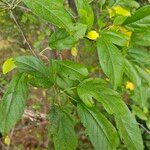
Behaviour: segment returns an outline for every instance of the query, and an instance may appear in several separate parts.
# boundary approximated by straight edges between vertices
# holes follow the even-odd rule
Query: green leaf
[[[120,46],[127,46],[130,39],[129,37],[122,33],[117,31],[104,31],[103,30],[102,35],[104,38],[109,40],[113,43]]]
[[[53,60],[52,63],[53,63],[54,71],[62,76],[75,81],[75,80],[79,81],[82,80],[88,76],[88,72],[87,68],[86,68],[82,65],[81,64],[69,61]]]
[[[85,36],[87,28],[87,25],[81,23],[77,23],[72,27],[71,31],[71,35],[76,39],[77,42],[80,38],[81,39]]]
[[[137,70],[140,76],[146,81],[149,86],[150,86],[150,74],[143,69],[136,65],[135,66],[135,67]]]
[[[78,84],[80,82],[76,81],[70,80],[66,77],[61,76],[61,74],[57,74],[55,83],[56,83],[58,87],[62,90],[63,94],[65,91],[65,93],[72,98],[70,99],[76,101],[76,99],[78,99],[75,88]]]
[[[73,25],[72,20],[72,19],[69,14],[65,11],[64,7],[61,2],[62,1],[45,0],[24,0],[24,2],[33,12],[34,13],[43,19],[59,27],[64,28],[68,30],[70,30],[70,27]]]
[[[129,56],[131,56],[134,60],[133,61],[139,64],[143,65],[150,66],[150,52],[146,49],[142,47],[132,47],[134,48],[130,48],[128,51]]]
[[[128,148],[131,150],[143,150],[143,146],[142,137],[137,123],[134,117],[131,113],[128,108],[123,101],[118,93],[107,87],[107,86],[102,79],[95,78],[97,79],[88,79],[79,84],[77,91],[80,91],[80,95],[79,95],[82,101],[84,102],[87,97],[87,95],[92,98],[93,98],[99,102],[103,105],[107,112],[114,115],[121,139],[122,139],[126,146]],[[84,92],[82,93],[81,91],[83,90]]]
[[[113,24],[117,26],[121,26],[126,19],[128,17],[124,16],[116,16],[114,19]]]
[[[37,77],[46,77],[48,75],[48,71],[46,67],[41,60],[33,56],[21,56],[17,57],[13,60],[15,60],[15,64],[20,71],[30,74]]]
[[[96,150],[115,150],[117,147],[119,143],[119,139],[116,130],[112,124],[108,121],[106,117],[102,114],[95,108],[91,108],[91,109],[81,104],[79,104],[78,107],[78,114],[80,117],[81,121],[86,129],[86,132],[90,139],[95,149]]]
[[[106,0],[98,0],[98,1],[101,6],[102,7],[106,2]]]
[[[137,45],[144,46],[148,46],[146,47],[150,46],[150,30],[147,30],[143,32],[133,33],[132,37],[132,41]]]
[[[124,60],[122,55],[118,48],[110,42],[105,39],[101,39],[97,40],[97,50],[100,64],[105,74],[109,77],[113,84],[115,89],[119,86],[120,86],[122,82],[122,78],[124,70]]]
[[[26,76],[23,74],[19,74],[15,76],[14,76],[5,93],[1,101],[0,102],[0,132],[4,134],[7,134],[10,130],[17,122],[21,117],[24,111],[25,106],[28,94],[27,76]]]
[[[53,107],[52,111],[49,117],[49,118],[51,125],[49,127],[50,134],[52,135],[54,143],[55,149],[56,150],[75,150],[77,147],[77,137],[75,132],[74,129],[75,122],[70,115],[63,110],[57,107]]]
[[[50,72],[48,68],[47,69],[43,62],[39,59],[35,57],[31,56],[18,56],[20,57],[16,57],[14,60],[18,70],[21,72],[26,73],[30,75],[29,78],[31,79],[31,83],[33,83],[33,85],[40,87],[51,87],[53,84],[52,78],[50,76]]]
[[[148,120],[148,119],[145,113],[138,107],[134,105],[131,106],[133,112],[134,112],[136,116],[143,120]]]
[[[141,85],[141,79],[138,73],[132,63],[130,62],[126,59],[125,60],[125,73],[130,80],[138,87]]]
[[[52,49],[64,50],[65,49],[70,49],[75,46],[75,45],[79,39],[82,39],[85,35],[87,29],[87,25],[79,23],[74,24],[70,29],[70,32],[68,32],[64,29],[57,29],[51,36],[49,40],[49,44]]]
[[[118,3],[117,4],[122,6],[126,6],[125,7],[130,9],[131,10],[136,8],[136,9],[140,7],[139,3],[134,0],[120,0],[116,2]]]
[[[128,28],[132,30],[133,31],[142,31],[146,30],[150,28],[150,5],[146,5],[142,7],[135,12],[135,14],[130,17],[127,18],[123,24]]]
[[[146,124],[149,130],[150,130],[150,119],[146,121]]]
[[[15,68],[16,67],[14,62],[13,58],[8,58],[10,59],[7,59],[4,63],[2,67],[2,71],[4,75],[5,74],[9,72]]]
[[[142,85],[138,87],[134,90],[134,94],[135,95],[131,96],[131,98],[134,102],[134,103],[138,105],[142,108],[144,109],[144,108],[148,106],[148,91],[149,93],[148,88],[146,85],[142,84],[140,84]]]
[[[69,34],[66,30],[62,29],[57,29],[59,30],[55,30],[57,31],[53,33],[49,39],[49,46],[53,49],[61,50],[68,49],[72,48],[76,43],[76,41],[74,37]]]
[[[82,23],[87,25],[89,30],[90,29],[91,29],[93,25],[94,21],[94,14],[92,9],[90,5],[87,0],[75,0],[75,2],[77,9],[80,19],[79,21]]]
[[[86,68],[82,65],[74,62],[68,61],[54,60],[53,59],[50,67],[52,68],[52,74],[55,75],[54,79],[56,84],[68,94],[72,97],[76,98],[77,94],[76,95],[76,90],[72,90],[72,87],[76,87],[79,83],[81,81],[87,77],[88,76],[88,72],[87,68]]]

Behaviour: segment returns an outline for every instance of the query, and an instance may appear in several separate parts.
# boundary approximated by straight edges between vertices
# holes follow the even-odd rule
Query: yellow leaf
[[[129,37],[129,40],[127,41],[126,42],[126,46],[129,46],[130,40],[132,34],[132,32],[121,26],[119,27],[119,31],[128,37]]]
[[[92,31],[89,31],[86,37],[91,40],[97,40],[95,39],[99,38],[99,33],[98,33],[94,30],[90,30]]]
[[[129,11],[126,9],[120,6],[114,6],[113,9],[117,15],[126,16],[131,16],[131,15],[130,11]]]
[[[78,51],[74,46],[72,49],[71,47],[71,52],[72,56],[76,57],[78,55]]]
[[[127,81],[126,85],[126,89],[128,89],[132,91],[135,89],[135,85],[131,82]]]
[[[122,33],[129,37],[131,37],[132,33],[132,32],[123,27],[121,27],[119,28]]]
[[[9,136],[6,136],[4,140],[4,144],[9,145],[10,145],[11,140],[10,140]]]
[[[4,75],[5,74],[9,72],[15,68],[16,66],[14,62],[13,58],[9,58],[11,59],[7,59],[4,63],[2,67],[2,71]]]
[[[125,46],[129,46],[130,40],[132,33],[132,32],[121,26],[115,25],[111,25],[110,28],[112,30],[114,30],[122,33],[128,37],[129,37],[129,41],[128,39],[125,44],[127,45]]]

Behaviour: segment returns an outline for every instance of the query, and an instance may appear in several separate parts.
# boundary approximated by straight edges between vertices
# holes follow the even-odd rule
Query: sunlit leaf
[[[8,58],[10,59],[7,59],[4,63],[2,67],[3,74],[5,74],[9,72],[15,68],[16,68],[16,66],[14,62],[13,58]]]

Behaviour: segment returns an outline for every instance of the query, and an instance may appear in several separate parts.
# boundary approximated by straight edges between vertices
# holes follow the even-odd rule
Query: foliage
[[[34,56],[27,55],[14,57],[7,60],[3,65],[3,73],[7,73],[15,68],[15,73],[0,103],[0,132],[5,135],[11,130],[21,117],[25,108],[28,94],[28,90],[30,86],[49,90],[51,89],[57,94],[53,98],[54,100],[50,102],[51,110],[47,117],[50,122],[50,126],[48,128],[56,150],[72,150],[76,149],[78,144],[77,137],[74,129],[77,122],[81,122],[85,128],[85,132],[95,149],[111,150],[119,148],[123,145],[130,150],[143,150],[145,145],[143,144],[142,132],[137,124],[144,121],[149,129],[149,110],[150,106],[148,102],[150,90],[150,52],[148,51],[150,26],[150,5],[141,6],[134,0],[130,1],[118,0],[115,3],[113,0],[101,1],[75,0],[75,9],[66,4],[66,1],[60,0],[23,0],[23,2],[33,13],[49,23],[53,28],[53,32],[49,38],[49,46],[51,50],[58,53],[60,57],[53,58],[49,58],[47,63],[34,53]],[[78,55],[77,50],[81,43],[84,43],[86,40],[88,44],[83,44],[84,49],[88,49],[88,45],[92,44],[91,48],[96,47],[99,64],[99,68],[103,71],[93,76],[91,71],[82,64],[75,60]],[[71,51],[74,59],[70,60],[63,59],[61,53],[66,50]],[[133,105],[127,106],[122,96],[125,92],[129,95],[129,103]],[[127,4],[132,1],[131,5]],[[90,56],[87,60],[90,61]]]

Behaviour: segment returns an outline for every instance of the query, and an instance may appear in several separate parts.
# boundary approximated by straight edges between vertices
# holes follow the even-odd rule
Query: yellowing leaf
[[[15,68],[16,66],[14,62],[13,58],[9,58],[11,59],[7,59],[4,63],[2,67],[2,71],[4,75],[5,74],[9,72]]]
[[[128,89],[132,91],[135,89],[135,85],[131,82],[127,81],[126,85],[126,89]]]
[[[115,25],[110,26],[110,29],[113,30],[118,31],[122,33],[126,36],[129,37],[129,40],[126,41],[126,46],[128,46],[130,42],[130,38],[132,34],[132,32],[121,26]]]
[[[78,51],[74,46],[72,49],[71,47],[71,52],[72,56],[76,57],[78,55]]]
[[[110,18],[113,18],[111,17],[119,15],[123,16],[128,17],[126,16],[131,16],[130,10],[129,12],[127,9],[126,9],[118,5],[119,6],[115,6],[110,9],[109,7],[108,10]]]
[[[98,33],[94,30],[92,30],[88,32],[87,37],[87,38],[91,40],[95,40],[99,37],[99,33]]]
[[[9,145],[10,145],[10,141],[11,141],[9,137],[10,136],[6,136],[4,140],[4,144]]]
[[[121,26],[115,25],[114,25],[110,26],[111,31],[112,30],[119,31],[124,34],[128,36],[129,37],[131,37],[132,33],[132,32]]]
[[[114,6],[113,9],[117,15],[126,16],[131,16],[131,15],[130,11],[129,11],[124,8],[120,6]]]
[[[123,27],[120,27],[119,29],[121,32],[129,37],[131,37],[132,33],[132,32]]]

